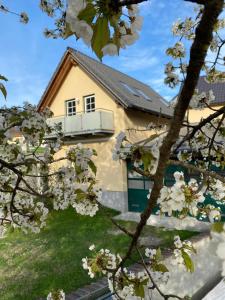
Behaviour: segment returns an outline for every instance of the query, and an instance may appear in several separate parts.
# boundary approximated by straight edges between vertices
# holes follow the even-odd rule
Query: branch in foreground
[[[169,164],[172,164],[177,166],[181,166],[187,168],[187,169],[195,171],[204,175],[207,176],[217,179],[224,183],[225,183],[225,177],[224,177],[213,171],[205,170],[201,168],[195,166],[181,161],[169,160]]]
[[[190,134],[186,135],[181,142],[177,145],[175,151],[174,149],[175,153],[183,144],[185,142],[192,139],[197,132],[199,130],[204,126],[210,122],[214,119],[225,113],[225,106],[222,107],[214,113],[210,115],[206,118],[204,119],[198,124],[193,127],[193,129]]]
[[[149,0],[123,0],[118,2],[118,7],[126,6],[129,5],[127,6],[131,5],[138,4],[148,1]]]
[[[195,3],[201,5],[205,5],[207,1],[208,0],[183,0],[186,2],[190,2]]]
[[[201,20],[196,30],[195,38],[191,48],[189,65],[187,69],[187,75],[180,94],[175,108],[174,117],[170,125],[170,128],[160,150],[159,162],[155,176],[154,183],[149,201],[145,210],[141,215],[141,219],[136,228],[133,239],[127,252],[118,268],[121,267],[131,254],[133,249],[136,245],[139,237],[156,204],[162,188],[163,184],[164,173],[168,160],[169,160],[172,147],[175,143],[179,136],[179,134],[184,118],[198,81],[199,76],[207,54],[208,49],[213,37],[213,30],[219,15],[222,11],[224,2],[223,0],[212,0],[207,2],[204,8]]]
[[[145,262],[143,257],[139,249],[138,248],[137,246],[136,249],[141,259],[142,264],[151,281],[153,285],[152,289],[154,289],[155,288],[162,297],[166,300],[170,298],[175,298],[180,300],[184,299],[176,295],[172,294],[164,294],[160,289],[153,278],[150,271],[148,269]]]

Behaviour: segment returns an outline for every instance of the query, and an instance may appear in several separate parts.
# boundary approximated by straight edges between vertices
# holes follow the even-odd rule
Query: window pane
[[[95,111],[95,97],[93,96],[89,96],[91,97],[85,97],[85,110],[87,113],[90,112]]]
[[[76,100],[71,100],[66,102],[67,111],[67,115],[70,116],[75,115],[76,113]]]

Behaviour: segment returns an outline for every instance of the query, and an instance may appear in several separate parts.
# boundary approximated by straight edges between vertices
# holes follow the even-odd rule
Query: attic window
[[[143,91],[139,89],[136,89],[136,90],[140,96],[147,100],[151,100],[151,98]]]
[[[126,90],[130,93],[136,96],[140,96],[139,95],[136,89],[123,82],[121,82],[122,86],[125,87]]]

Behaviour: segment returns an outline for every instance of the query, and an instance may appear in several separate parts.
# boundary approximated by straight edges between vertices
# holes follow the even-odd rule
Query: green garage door
[[[146,208],[147,202],[147,196],[153,184],[148,178],[140,175],[132,170],[132,166],[130,161],[127,162],[128,178],[128,207],[129,211],[138,212],[142,212]],[[190,178],[200,179],[197,173],[192,173],[186,169],[182,167],[170,165],[166,170],[165,175],[164,182],[166,186],[172,186],[175,182],[173,174],[177,171],[182,171],[184,174],[187,182]],[[217,207],[220,206],[214,202],[216,201],[208,195],[206,198],[205,204],[211,204]],[[222,216],[222,220],[225,221],[225,205],[220,205]],[[224,177],[225,172],[218,169],[214,170]],[[156,208],[153,213],[155,213],[159,210]]]
[[[133,171],[132,172],[132,167],[131,162],[127,162],[128,174],[128,207],[129,211],[140,212],[144,210],[147,204],[147,195],[149,194],[149,190],[152,186],[152,182],[147,178]]]

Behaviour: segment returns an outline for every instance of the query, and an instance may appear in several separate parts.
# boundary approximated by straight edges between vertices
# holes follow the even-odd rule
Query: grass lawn
[[[92,218],[77,215],[72,208],[61,212],[53,212],[49,217],[47,227],[42,230],[40,234],[28,234],[26,235],[19,231],[12,232],[5,238],[0,240],[0,300],[31,300],[45,298],[48,293],[51,289],[63,288],[65,292],[71,292],[91,281],[86,272],[81,268],[81,259],[90,253],[88,249],[90,245],[94,243],[99,248],[108,248],[115,252],[124,253],[126,249],[129,238],[123,234],[115,235],[106,233],[110,230],[112,231],[116,228],[104,214],[106,213],[112,217],[118,213],[107,208],[99,212],[96,217]],[[183,239],[190,237],[193,233],[186,231],[165,231],[161,229],[148,226],[145,230],[144,235],[150,234],[163,239],[163,246],[168,246],[178,232]],[[136,226],[133,222],[119,222],[131,230]]]

